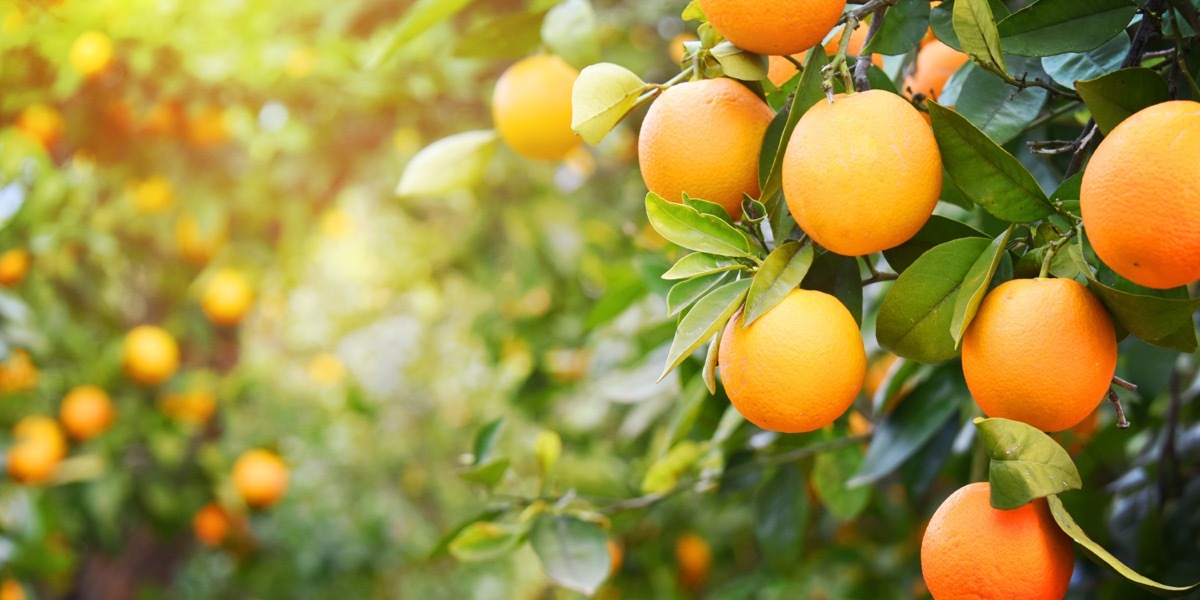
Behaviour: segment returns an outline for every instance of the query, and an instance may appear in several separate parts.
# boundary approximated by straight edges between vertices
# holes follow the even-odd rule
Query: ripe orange
[[[728,40],[739,47],[754,53],[766,55],[796,54],[819,44],[834,26],[845,8],[846,0],[699,0],[700,5],[712,26]]]
[[[783,189],[790,210],[800,227],[815,241],[831,251],[848,256],[863,255],[895,247],[911,238],[928,220],[941,193],[942,161],[933,133],[918,111],[901,97],[885,91],[873,90],[855,94],[835,96],[834,102],[818,102],[801,117],[788,144],[783,165]]]
[[[970,60],[968,55],[954,49],[935,39],[922,45],[918,53],[915,65],[915,71],[906,77],[901,90],[909,98],[919,93],[936,101],[950,76]]]
[[[1170,101],[1145,108],[1122,122],[1099,145],[1084,173],[1080,200],[1085,231],[1097,255],[1118,274],[1140,285],[1162,289],[1185,285],[1200,278],[1200,159],[1200,103],[1193,101]]]
[[[17,393],[32,390],[36,387],[40,379],[40,372],[27,351],[23,349],[16,349],[11,351],[8,357],[0,366],[0,392],[7,393]]]
[[[111,62],[113,55],[113,43],[106,34],[96,31],[88,31],[79,36],[72,45],[69,51],[68,62],[76,71],[85,77],[93,77],[104,71]]]
[[[1003,283],[987,294],[962,340],[962,366],[969,390],[987,416],[1022,421],[1043,431],[1056,432],[1071,428],[1089,415],[1104,398],[1114,376],[1117,358],[1117,346],[1112,320],[1102,304],[1085,287],[1070,279],[1019,279]]]
[[[134,328],[126,335],[123,352],[123,367],[128,376],[137,383],[146,386],[153,386],[165,382],[173,376],[179,365],[179,348],[174,338],[162,328],[155,326],[143,325]]]
[[[198,540],[203,544],[211,548],[220,547],[228,535],[231,528],[231,520],[228,514],[218,504],[210,503],[203,507],[194,515],[192,523],[194,532]]]
[[[225,219],[201,220],[191,213],[180,216],[176,222],[175,229],[176,238],[180,252],[185,261],[198,266],[202,266],[208,263],[225,243],[228,236],[228,224]]]
[[[831,295],[819,291],[796,289],[774,308],[747,327],[741,327],[741,313],[730,320],[721,339],[718,357],[721,378],[733,405],[744,417],[761,428],[786,433],[813,431],[833,422],[849,408],[863,384],[866,365],[865,349],[857,324],[843,304]]]
[[[990,506],[990,485],[984,481],[962,487],[945,500],[932,517],[921,542],[921,564],[923,579],[935,600],[978,598],[1014,600],[1043,600],[1060,599],[1065,596],[1074,569],[1072,540],[1057,526],[1044,499],[1040,499],[1014,510],[997,510]]]
[[[204,386],[195,386],[180,392],[167,392],[159,398],[159,408],[169,417],[177,421],[200,425],[208,422],[214,413],[217,405],[217,398],[212,390]]]
[[[687,589],[693,591],[699,590],[707,580],[710,572],[713,558],[711,548],[706,540],[695,533],[687,532],[682,535],[676,540],[675,549],[675,555],[680,583]]]
[[[205,286],[201,300],[202,309],[211,321],[219,325],[230,326],[238,324],[252,305],[254,294],[250,284],[242,273],[234,269],[225,268],[217,271]]]
[[[743,193],[755,197],[759,195],[758,162],[764,135],[774,115],[770,108],[747,88],[733,80],[723,78],[678,84],[668,89],[653,103],[641,127],[638,158],[643,179],[649,190],[671,202],[682,202],[682,194],[720,204],[736,219],[740,218]]]
[[[13,579],[5,579],[0,586],[0,600],[25,600],[27,597],[23,588],[19,582]]]
[[[20,420],[13,428],[14,445],[9,448],[7,455],[7,466],[9,474],[17,481],[28,484],[40,484],[48,482],[53,476],[58,464],[67,453],[67,445],[61,429],[56,421],[44,415],[31,415]]]
[[[17,128],[29,137],[35,140],[46,150],[50,150],[61,137],[64,126],[62,115],[55,108],[38,102],[27,107],[18,115],[16,122]]]
[[[131,188],[131,195],[133,203],[139,212],[147,214],[161,212],[169,208],[173,202],[173,187],[170,181],[161,175],[156,175],[134,183]]]
[[[583,141],[571,130],[572,104],[572,90],[579,73],[559,57],[550,55],[538,55],[521,60],[509,67],[497,81],[494,89],[492,113],[494,124],[502,139],[517,153],[529,158],[548,161],[559,161]]]
[[[15,288],[23,281],[29,271],[30,255],[25,248],[15,248],[6,251],[0,255],[0,285],[9,288]]]
[[[288,489],[289,473],[287,467],[279,456],[266,450],[256,449],[245,452],[235,462],[232,473],[234,485],[247,505],[258,508],[268,507],[279,501]]]
[[[622,545],[617,541],[610,538],[606,544],[610,560],[610,577],[615,576],[619,571],[623,563],[623,552]]]
[[[81,441],[90,439],[108,429],[115,417],[115,410],[107,393],[101,388],[91,385],[82,385],[74,388],[65,396],[60,407],[60,419],[68,434],[73,438]]]

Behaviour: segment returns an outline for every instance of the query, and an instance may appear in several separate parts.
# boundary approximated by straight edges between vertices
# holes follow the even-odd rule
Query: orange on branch
[[[249,282],[242,273],[234,269],[225,268],[217,271],[206,284],[201,299],[201,305],[204,312],[211,321],[219,325],[230,326],[238,324],[253,304],[254,292]]]
[[[936,101],[948,80],[955,72],[970,60],[968,55],[935,39],[922,45],[918,53],[914,71],[906,77],[901,90],[908,98],[919,94]]]
[[[799,53],[819,44],[838,21],[846,4],[846,0],[699,0],[699,4],[713,27],[724,37],[739,47],[757,54],[768,55],[789,55]]]
[[[247,505],[257,508],[266,508],[278,502],[285,495],[289,482],[289,472],[287,467],[279,456],[266,450],[256,449],[245,452],[235,462],[232,473],[234,485]]]
[[[201,543],[210,548],[216,548],[221,546],[231,530],[231,518],[225,510],[215,503],[210,503],[201,508],[194,516],[192,522],[193,530],[196,537]]]
[[[579,73],[558,56],[538,55],[521,60],[507,69],[496,82],[493,97],[492,113],[494,124],[502,139],[517,153],[528,158],[547,161],[559,161],[583,141],[571,128],[573,85]]]
[[[97,31],[88,31],[79,36],[72,45],[69,51],[68,61],[72,68],[85,77],[93,77],[99,75],[108,67],[112,60],[114,51],[112,41],[105,33]]]
[[[43,415],[30,415],[20,420],[13,428],[14,444],[7,451],[7,468],[10,475],[19,482],[36,485],[48,482],[53,476],[59,463],[67,453],[67,443],[60,427],[54,419]]]
[[[0,255],[0,287],[15,288],[23,282],[29,271],[30,259],[30,253],[25,248],[15,248],[6,251]]]
[[[108,429],[115,418],[115,410],[107,393],[101,388],[91,385],[82,385],[74,388],[65,396],[60,407],[60,419],[66,431],[72,438],[82,441],[90,439]]]
[[[126,374],[137,383],[144,386],[153,386],[163,383],[173,376],[179,365],[179,348],[174,338],[162,328],[149,325],[143,325],[134,328],[125,336],[122,361]]]

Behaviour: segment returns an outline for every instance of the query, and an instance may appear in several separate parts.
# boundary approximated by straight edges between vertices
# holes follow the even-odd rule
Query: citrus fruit
[[[17,116],[16,125],[19,130],[29,137],[35,140],[44,148],[48,150],[52,148],[61,137],[64,126],[63,119],[58,110],[45,104],[37,103],[27,107]]]
[[[108,429],[115,417],[115,410],[107,393],[101,388],[91,385],[82,385],[74,388],[65,396],[60,407],[60,419],[67,433],[76,440],[88,440]]]
[[[214,413],[217,405],[217,398],[211,390],[205,387],[198,386],[179,392],[169,392],[162,395],[159,401],[159,406],[163,413],[175,420],[187,423],[200,424],[208,423]]]
[[[740,218],[743,194],[757,197],[759,193],[758,163],[763,137],[775,113],[746,87],[731,79],[722,78],[683,83],[669,88],[652,104],[641,127],[638,156],[642,177],[649,190],[671,202],[681,202],[683,194],[722,205],[736,219]]]
[[[242,273],[233,269],[225,268],[217,271],[206,285],[201,298],[201,307],[210,320],[219,325],[232,326],[240,322],[253,303],[254,294],[250,284]]]
[[[69,51],[68,62],[77,72],[86,77],[96,76],[105,70],[112,60],[113,54],[113,46],[111,40],[106,34],[96,31],[88,31],[79,36],[72,45]]]
[[[179,217],[175,226],[175,233],[180,253],[184,260],[194,265],[201,266],[207,264],[224,244],[228,236],[228,225],[225,219],[214,219],[202,220],[190,212]]]
[[[712,26],[723,36],[738,47],[757,54],[768,55],[796,54],[819,44],[838,21],[846,5],[846,0],[699,0],[700,5]]]
[[[0,255],[0,285],[10,288],[18,286],[25,278],[29,270],[30,256],[29,252],[23,248],[15,248],[6,251]]]
[[[17,481],[28,484],[42,484],[50,480],[53,476],[58,464],[67,453],[67,445],[61,429],[56,421],[44,415],[30,415],[20,420],[13,428],[14,443],[7,451],[7,466],[9,474]]]
[[[1083,286],[1071,279],[1019,279],[1003,283],[986,295],[962,340],[962,366],[969,389],[982,410],[988,416],[1022,421],[1043,431],[1056,432],[1075,426],[1091,413],[1105,397],[1115,372],[1117,347],[1112,320],[1102,304]]]
[[[173,187],[170,181],[163,176],[155,175],[133,184],[131,193],[133,202],[138,211],[144,213],[155,213],[163,211],[170,207],[173,201]]]
[[[123,352],[123,367],[128,376],[136,382],[145,386],[152,386],[165,382],[175,373],[179,364],[179,350],[175,340],[169,333],[157,326],[143,325],[134,328],[125,336]]]
[[[900,96],[884,91],[872,90],[860,93],[835,96],[834,102],[820,101],[801,117],[787,146],[783,166],[783,189],[790,210],[800,227],[819,244],[836,253],[848,256],[863,255],[895,247],[911,238],[927,222],[941,193],[942,161],[933,133],[918,111]]]
[[[901,89],[908,98],[918,94],[937,101],[949,77],[970,60],[968,55],[935,39],[921,46],[915,64],[915,70],[906,77]]]
[[[675,549],[675,555],[680,583],[686,588],[693,591],[701,588],[708,578],[713,559],[711,547],[705,539],[694,533],[689,532],[683,534],[676,540]]]
[[[285,493],[288,486],[289,472],[283,461],[274,453],[259,449],[244,452],[235,462],[232,473],[234,485],[247,505],[258,508],[265,508],[279,501]]]
[[[572,90],[579,73],[559,57],[550,55],[538,55],[521,60],[509,67],[496,82],[493,97],[492,113],[494,124],[502,139],[517,153],[528,158],[549,161],[559,161],[583,141],[571,130],[572,104]]]
[[[1056,525],[1044,498],[1012,510],[997,510],[990,505],[990,485],[984,481],[963,486],[945,500],[931,518],[921,543],[921,567],[924,580],[934,600],[972,599],[1039,600],[1062,599],[1066,594],[1074,566],[1072,540]]]
[[[194,516],[192,523],[194,532],[198,540],[206,546],[213,548],[220,547],[229,533],[231,524],[230,519],[225,510],[215,503],[210,503],[201,508]]]
[[[27,597],[24,589],[19,582],[13,579],[5,579],[0,586],[0,600],[25,600]]]
[[[730,320],[721,338],[718,357],[721,378],[733,405],[747,420],[764,429],[786,433],[813,431],[833,422],[849,408],[863,384],[866,365],[865,348],[855,319],[840,301],[827,293],[811,290],[795,289],[780,303],[747,327],[742,326],[740,313]]]
[[[1097,255],[1118,274],[1142,286],[1165,289],[1187,284],[1200,278],[1200,163],[1200,103],[1193,101],[1169,101],[1145,108],[1123,121],[1104,138],[1095,152],[1083,176],[1080,201],[1085,232]]]
[[[227,127],[225,111],[217,106],[208,105],[194,111],[187,120],[186,133],[189,142],[193,147],[204,149],[216,147],[228,141],[230,136]]]
[[[23,349],[16,349],[11,351],[8,357],[0,366],[0,391],[7,393],[15,393],[32,390],[36,387],[40,379],[40,373],[29,353]]]

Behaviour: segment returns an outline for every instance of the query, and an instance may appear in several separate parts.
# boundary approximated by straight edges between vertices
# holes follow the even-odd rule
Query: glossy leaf
[[[737,270],[747,270],[748,268],[745,264],[735,259],[703,253],[692,253],[683,257],[661,277],[667,280],[685,279],[708,274]]]
[[[802,288],[821,291],[834,296],[847,308],[858,324],[862,325],[863,307],[863,289],[859,264],[856,258],[843,256],[830,252],[826,252],[816,257],[801,285]]]
[[[495,151],[499,137],[495,130],[481,130],[455,134],[437,141],[418,152],[408,163],[397,185],[396,194],[403,197],[428,196],[441,196],[474,186],[481,178]]]
[[[589,596],[595,593],[608,577],[611,569],[611,560],[607,547],[607,536],[598,526],[569,515],[542,514],[534,523],[529,534],[530,545],[540,560],[543,570],[550,579],[560,586]]]
[[[781,572],[787,572],[795,567],[802,549],[809,513],[809,509],[803,476],[796,464],[788,464],[780,467],[776,472],[757,492],[754,499],[754,513],[755,535],[762,553],[773,568]]]
[[[1082,480],[1076,467],[1066,450],[1046,434],[1025,423],[1001,418],[978,418],[973,421],[978,429],[980,439],[989,457],[990,502],[993,508],[1004,510],[1019,508],[1038,498],[1082,488]]]
[[[823,51],[809,51],[804,64],[804,70],[799,81],[792,101],[789,107],[785,124],[777,140],[767,137],[761,150],[761,157],[771,157],[771,164],[761,190],[760,199],[771,199],[782,190],[782,165],[787,145],[796,124],[807,110],[816,103],[826,98],[821,88],[822,79],[821,70],[827,63],[828,59]],[[785,236],[787,232],[777,232],[776,235]]]
[[[767,78],[767,57],[748,52],[727,41],[723,41],[709,50],[711,54],[721,66],[727,76],[744,81],[759,81]]]
[[[991,244],[979,257],[965,275],[960,293],[956,297],[951,325],[951,333],[957,347],[961,344],[962,338],[974,317],[1005,254],[1007,245],[1016,227],[1015,223],[994,240]]]
[[[723,206],[706,200],[691,197],[684,193],[683,196],[683,204],[692,208],[703,214],[714,216],[732,225],[735,223],[732,218]]]
[[[673,243],[692,250],[725,256],[740,257],[750,257],[749,242],[743,233],[725,221],[715,216],[704,214],[689,206],[679,203],[669,202],[654,193],[648,193],[646,200],[646,210],[651,225],[662,236]]]
[[[945,0],[937,6],[931,8],[930,19],[930,27],[938,40],[957,50],[962,51],[962,47],[954,30],[953,21],[954,0]],[[989,6],[995,19],[1002,19],[1008,16],[1010,12],[1002,0],[988,0]]]
[[[650,88],[636,74],[621,66],[609,63],[601,63],[585,67],[575,82],[572,93],[572,130],[579,134],[588,144],[596,145],[620,122],[637,103],[638,98]]]
[[[999,77],[981,68],[974,68],[967,74],[953,109],[972,123],[997,144],[1003,145],[1019,136],[1039,115],[1050,92],[1044,88],[1032,87],[1016,91]]]
[[[1107,135],[1122,121],[1138,111],[1151,105],[1167,101],[1170,97],[1167,83],[1163,77],[1151,69],[1142,67],[1134,67],[1119,70],[1091,80],[1076,82],[1076,89],[1091,112],[1094,120],[1102,133]]]
[[[897,273],[901,273],[905,270],[923,254],[937,245],[953,240],[968,237],[987,238],[986,234],[964,223],[940,215],[934,214],[914,236],[901,245],[882,252],[888,263]]]
[[[979,64],[992,67],[1003,72],[1008,71],[1003,54],[995,19],[987,0],[956,0],[953,9],[953,28],[963,51]]]
[[[1196,351],[1196,341],[1194,331],[1192,336],[1172,337],[1185,328],[1193,328],[1192,314],[1200,307],[1200,298],[1188,299],[1186,289],[1181,287],[1170,291],[1159,291],[1140,288],[1125,281],[1126,291],[1101,283],[1094,277],[1088,276],[1088,287],[1108,309],[1118,324],[1134,335],[1150,343],[1190,353]]]
[[[732,280],[732,275],[726,272],[702,276],[682,281],[674,285],[669,291],[667,297],[668,315],[674,315],[690,305],[718,286]]]
[[[1042,58],[1041,63],[1043,68],[1054,81],[1066,87],[1074,89],[1076,81],[1089,80],[1119,69],[1132,44],[1126,35],[1118,35],[1096,48],[1087,52],[1059,54]]]
[[[719,287],[700,299],[681,321],[668,354],[667,364],[659,380],[664,377],[688,356],[713,337],[723,327],[742,304],[752,281],[743,279]]]
[[[745,312],[742,318],[741,327],[748,326],[783,300],[790,292],[798,287],[808,273],[814,258],[814,251],[812,245],[793,242],[787,242],[776,248],[765,260],[754,277],[748,293]]]
[[[1137,7],[1132,0],[1040,0],[1002,20],[997,26],[1001,42],[1006,52],[1023,56],[1040,57],[1070,52],[1086,52],[1094,49],[1123,32],[1136,13]]]
[[[928,28],[930,15],[930,3],[925,0],[901,0],[887,10],[884,22],[877,33],[865,47],[862,52],[890,55],[901,55],[916,47],[926,34]]]
[[[860,445],[851,445],[818,455],[814,461],[812,473],[812,482],[815,493],[827,510],[838,520],[846,522],[856,519],[866,508],[870,500],[872,488],[868,486],[848,488],[846,484],[850,478],[861,466],[865,455]]]

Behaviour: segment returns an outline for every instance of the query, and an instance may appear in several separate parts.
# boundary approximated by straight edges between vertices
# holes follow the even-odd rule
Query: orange
[[[19,582],[13,579],[5,579],[0,586],[0,600],[25,600],[27,597],[23,588]]]
[[[162,328],[155,326],[143,325],[134,328],[126,335],[123,351],[123,367],[128,376],[137,383],[146,386],[153,386],[165,382],[173,376],[179,365],[179,348],[174,338]]]
[[[674,64],[680,64],[684,59],[686,54],[685,43],[691,41],[698,41],[699,39],[696,35],[690,32],[683,32],[674,37],[669,44],[669,56]]]
[[[1072,541],[1055,523],[1045,500],[1041,498],[1014,510],[998,510],[990,506],[990,485],[984,481],[963,486],[946,499],[931,518],[921,543],[921,567],[924,580],[934,600],[973,599],[1036,600],[1058,600],[1065,597],[1074,567]]]
[[[1169,101],[1145,108],[1119,124],[1099,145],[1084,173],[1080,200],[1085,231],[1097,255],[1118,274],[1142,286],[1165,289],[1187,284],[1200,278],[1200,163],[1200,103],[1193,101]]]
[[[216,147],[226,142],[230,137],[227,126],[225,112],[218,106],[205,106],[193,112],[187,122],[186,132],[189,143],[194,147],[204,149]]]
[[[561,160],[582,141],[571,128],[573,85],[579,73],[559,57],[550,55],[538,55],[521,60],[509,67],[497,80],[494,91],[492,113],[494,124],[502,139],[517,153],[528,158],[549,161]]]
[[[72,45],[69,51],[68,62],[76,71],[85,77],[93,77],[103,72],[111,62],[113,55],[113,43],[106,34],[96,31],[88,31],[79,36]]]
[[[58,465],[67,452],[67,445],[61,429],[55,420],[43,415],[31,415],[20,420],[13,428],[14,444],[7,451],[7,468],[11,476],[19,482],[30,484],[40,484],[48,482],[53,476]]]
[[[770,55],[796,54],[819,44],[838,21],[846,5],[846,0],[699,0],[699,4],[713,27],[723,36],[738,47],[757,54]]]
[[[678,84],[665,91],[651,106],[641,127],[638,156],[642,177],[649,190],[671,202],[682,202],[682,194],[720,204],[736,219],[740,218],[744,193],[756,198],[759,194],[758,163],[763,138],[774,114],[765,103],[746,87],[731,79],[722,78]]]
[[[1090,414],[1105,397],[1115,372],[1117,357],[1117,345],[1112,320],[1102,304],[1083,286],[1071,279],[1019,279],[1003,283],[987,294],[962,340],[962,366],[969,389],[982,410],[989,416],[1022,421],[1043,431],[1056,432],[1073,427]]]
[[[621,544],[617,541],[610,538],[606,544],[610,560],[610,577],[615,576],[619,571],[623,563],[623,550]]]
[[[928,220],[941,193],[942,163],[934,134],[919,112],[900,96],[884,91],[872,90],[850,95],[837,95],[832,103],[821,100],[802,116],[790,138],[783,165],[783,187],[788,207],[802,229],[819,244],[836,253],[848,256],[864,255],[892,248],[910,239]]]
[[[693,591],[699,590],[707,580],[710,572],[713,558],[711,547],[705,539],[694,533],[688,532],[680,536],[675,542],[675,556],[680,583],[686,588]]]
[[[25,278],[29,270],[30,256],[29,252],[23,248],[15,248],[6,251],[0,255],[0,285],[9,288],[17,287]]]
[[[173,202],[173,187],[170,181],[162,176],[156,175],[134,183],[131,188],[131,196],[134,205],[139,212],[147,214],[161,212],[169,208]]]
[[[29,137],[35,140],[46,150],[50,150],[61,137],[64,126],[62,115],[55,108],[38,102],[27,107],[18,115],[16,122],[17,128]]]
[[[228,535],[231,528],[231,519],[224,509],[213,502],[202,507],[194,516],[192,523],[194,532],[198,540],[206,546],[213,548],[220,547]]]
[[[40,379],[40,372],[27,351],[23,349],[14,349],[0,366],[0,392],[7,393],[17,393],[32,390],[36,387]]]
[[[201,220],[191,213],[179,216],[175,226],[175,233],[180,253],[185,261],[194,265],[202,266],[208,263],[225,243],[228,236],[228,222],[224,219]]]
[[[869,398],[873,398],[877,390],[886,378],[887,374],[898,357],[890,352],[885,352],[871,361],[867,370],[863,389],[865,394]]]
[[[968,55],[954,49],[935,39],[922,45],[918,53],[914,71],[906,77],[901,89],[906,96],[911,98],[916,94],[921,94],[930,99],[937,100],[950,76],[970,60]]]
[[[107,393],[101,388],[91,385],[82,385],[74,388],[65,396],[60,407],[60,419],[68,434],[73,438],[81,441],[90,439],[108,429],[115,417],[115,410]]]
[[[217,271],[211,278],[205,287],[201,300],[202,309],[211,321],[219,325],[230,326],[238,324],[252,305],[255,294],[250,284],[242,273],[234,269],[225,268]]]
[[[170,392],[163,395],[159,401],[159,407],[167,416],[175,420],[187,423],[200,424],[208,423],[214,413],[217,405],[217,399],[212,390],[202,386],[196,386],[181,392]]]
[[[232,473],[233,482],[244,501],[250,506],[258,508],[265,508],[279,501],[285,493],[289,483],[289,471],[279,455],[260,449],[246,451],[235,462]]]
[[[726,327],[720,343],[718,358],[721,378],[733,405],[747,420],[764,429],[786,433],[814,431],[831,423],[849,408],[863,384],[866,362],[864,345],[856,322],[844,305],[833,296],[819,291],[795,289],[779,304],[745,328],[741,326],[742,314],[736,314]]]

